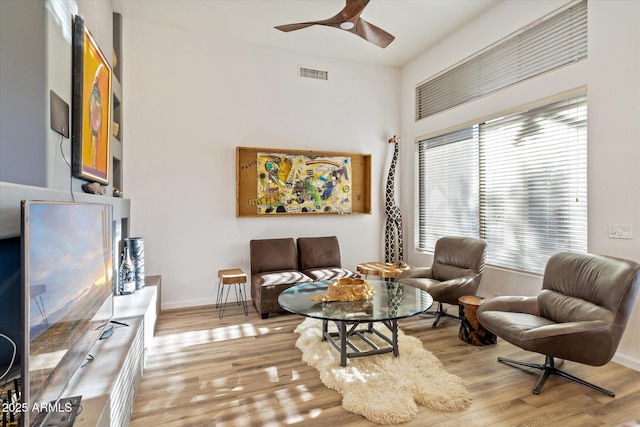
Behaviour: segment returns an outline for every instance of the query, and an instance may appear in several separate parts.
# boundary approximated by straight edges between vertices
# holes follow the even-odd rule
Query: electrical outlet
[[[612,239],[632,239],[632,225],[628,224],[609,224],[608,229],[608,237]]]

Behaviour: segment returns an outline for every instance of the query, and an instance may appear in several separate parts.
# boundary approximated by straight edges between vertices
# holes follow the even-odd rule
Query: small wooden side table
[[[372,275],[378,276],[384,279],[389,279],[397,277],[402,271],[413,268],[413,265],[405,264],[404,266],[400,266],[395,263],[375,262],[365,262],[357,265],[357,271],[365,276]]]
[[[461,323],[458,335],[461,340],[472,345],[481,346],[493,344],[497,344],[497,337],[491,332],[485,329],[479,322],[477,315],[477,310],[483,300],[476,296],[462,296],[458,298],[460,310]]]
[[[248,314],[248,310],[247,303],[245,298],[244,285],[247,281],[247,275],[239,268],[235,268],[231,269],[218,270],[218,279],[219,279],[216,303],[216,306],[219,310],[219,318],[221,319],[224,314],[226,304],[229,296],[230,288],[235,284],[236,300],[238,305],[242,305],[246,317]],[[232,285],[227,288],[227,292],[223,303],[224,285]]]

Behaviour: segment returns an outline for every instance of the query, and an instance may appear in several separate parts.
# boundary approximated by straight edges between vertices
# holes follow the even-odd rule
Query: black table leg
[[[340,341],[340,365],[345,368],[347,361],[347,341],[346,322],[340,321],[338,324],[339,333]]]

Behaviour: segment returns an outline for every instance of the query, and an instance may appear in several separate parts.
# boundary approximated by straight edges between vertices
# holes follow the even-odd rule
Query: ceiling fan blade
[[[323,20],[299,23],[289,24],[273,27],[284,32],[288,32],[305,28],[315,25],[319,25],[332,26],[338,27],[340,23],[345,22],[341,12],[337,14],[330,18]],[[366,0],[367,2],[370,0]]]
[[[378,46],[384,49],[396,38],[384,30],[360,18],[356,21],[356,26],[351,30],[349,31]]]
[[[284,32],[288,32],[305,28],[315,25],[320,24],[320,22],[308,22],[304,23],[299,23],[283,25],[278,26],[274,27],[274,28]]]
[[[371,0],[348,0],[345,6],[342,10],[339,15],[345,20],[343,21],[349,21],[353,19],[358,17],[362,12],[369,2]]]
[[[360,17],[361,13],[371,0],[346,0],[346,5],[339,13],[330,18],[324,20],[291,24],[277,26],[273,28],[286,32],[302,29],[315,25],[320,25],[332,27],[344,30],[352,33],[382,48],[386,48],[395,38],[395,37],[378,27],[369,23]],[[346,27],[342,24],[350,24],[353,28]]]

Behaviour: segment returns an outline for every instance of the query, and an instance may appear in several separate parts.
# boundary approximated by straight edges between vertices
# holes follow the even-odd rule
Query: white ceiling
[[[388,66],[402,66],[459,28],[504,0],[371,0],[360,17],[396,36],[395,40],[384,50],[354,35],[335,28],[316,26],[287,33],[272,28],[277,25],[326,19],[340,12],[345,4],[345,0],[113,0],[114,10],[121,13],[125,19],[137,20],[217,35],[254,43],[318,55]]]

